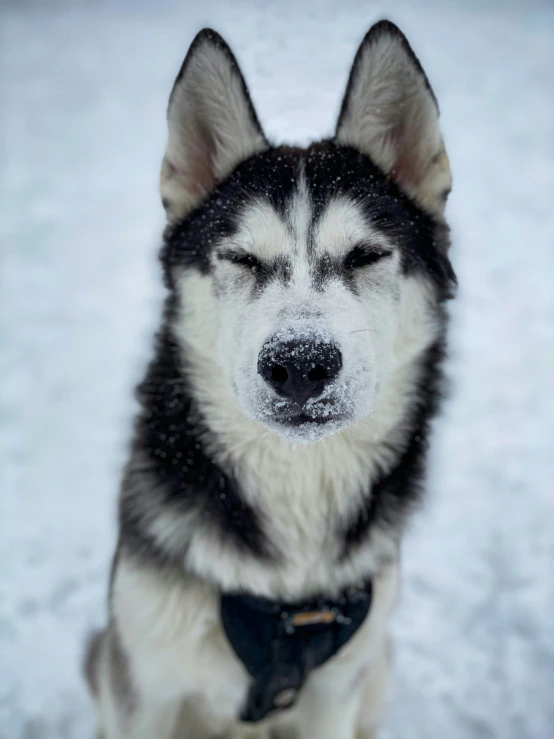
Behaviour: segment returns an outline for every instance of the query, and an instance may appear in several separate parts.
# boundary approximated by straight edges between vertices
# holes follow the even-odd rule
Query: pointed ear
[[[160,186],[162,199],[169,222],[181,218],[195,206],[225,177],[243,160],[269,147],[251,102],[245,82],[235,58],[225,41],[211,29],[204,29],[194,39],[175,82],[170,98],[167,115],[169,132],[167,146],[162,165]]]
[[[402,32],[393,23],[382,21],[372,27],[365,37],[355,57],[337,125],[336,139],[338,143],[352,146],[367,154],[377,165],[423,208],[434,215],[441,216],[452,184],[450,168],[439,127],[439,112],[436,99],[420,63]]]

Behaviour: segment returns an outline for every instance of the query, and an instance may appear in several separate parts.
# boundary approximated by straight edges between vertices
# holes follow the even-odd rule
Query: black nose
[[[258,360],[258,372],[278,395],[292,399],[302,406],[308,399],[319,396],[327,384],[337,377],[342,367],[342,356],[337,346],[331,343],[316,341],[312,339],[275,342],[270,339],[262,348]]]

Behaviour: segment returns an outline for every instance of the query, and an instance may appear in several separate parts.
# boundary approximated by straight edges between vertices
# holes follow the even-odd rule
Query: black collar
[[[233,649],[253,678],[240,718],[247,722],[258,722],[272,711],[291,707],[296,701],[300,690],[312,670],[320,666],[336,654],[361,626],[369,611],[372,597],[372,582],[368,581],[361,586],[344,590],[336,600],[316,598],[306,603],[288,603],[242,594],[221,594],[221,618],[225,632]]]

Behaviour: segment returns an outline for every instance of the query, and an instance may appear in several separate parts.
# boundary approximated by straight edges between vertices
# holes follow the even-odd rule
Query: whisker
[[[377,330],[368,328],[366,329],[355,330],[350,332],[349,333],[349,334],[361,332],[365,332],[367,331],[371,332],[380,333],[382,333]]]

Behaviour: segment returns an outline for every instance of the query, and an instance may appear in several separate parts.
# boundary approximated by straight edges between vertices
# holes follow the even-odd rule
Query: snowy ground
[[[225,33],[242,62],[263,122],[275,138],[301,140],[330,132],[355,46],[372,21],[386,15],[403,26],[428,70],[441,104],[444,130],[456,181],[449,212],[455,235],[454,262],[462,285],[454,312],[450,369],[454,393],[436,430],[428,508],[418,516],[404,550],[405,585],[396,624],[396,699],[385,738],[553,739],[554,735],[554,236],[554,7],[551,2],[346,1],[334,2],[207,0],[50,3],[2,0],[0,11],[0,237],[1,498],[0,503],[0,738],[5,739],[91,739],[93,730],[91,709],[77,667],[85,633],[103,619],[108,564],[114,542],[114,511],[118,479],[134,409],[131,388],[142,372],[159,306],[159,276],[155,260],[162,220],[156,189],[165,131],[164,110],[173,77],[194,33],[206,23]]]

